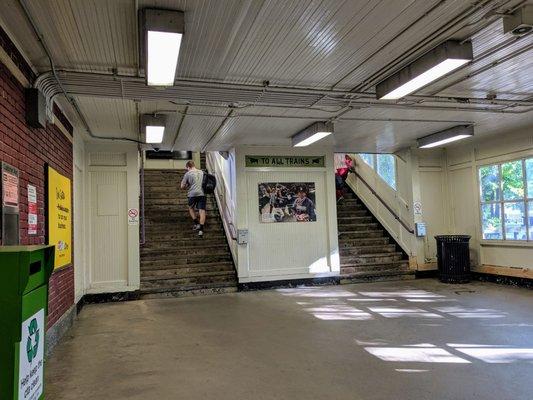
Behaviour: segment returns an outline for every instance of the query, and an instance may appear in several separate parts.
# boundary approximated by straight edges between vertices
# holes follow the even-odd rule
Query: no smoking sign
[[[128,209],[128,224],[131,225],[137,225],[139,222],[139,210],[136,208],[132,208]]]

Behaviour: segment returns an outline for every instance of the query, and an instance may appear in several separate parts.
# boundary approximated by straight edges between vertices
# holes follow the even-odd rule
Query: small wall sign
[[[129,209],[128,210],[128,225],[138,225],[139,221],[139,210],[136,208],[131,208]]]
[[[2,201],[4,206],[14,207],[18,207],[19,203],[18,197],[19,179],[18,170],[10,165],[4,163],[2,170]]]
[[[32,185],[27,185],[28,197],[28,235],[37,235],[37,225],[38,221],[37,212],[37,192],[36,187]]]
[[[423,214],[422,209],[422,203],[418,201],[415,201],[413,205],[414,216],[415,215],[421,215]]]
[[[283,156],[261,155],[245,155],[245,163],[246,167],[261,168],[268,167],[291,168],[300,168],[304,167],[319,168],[325,167],[325,156]]]

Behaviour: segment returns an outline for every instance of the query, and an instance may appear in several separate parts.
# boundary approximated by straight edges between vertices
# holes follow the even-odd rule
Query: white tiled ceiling
[[[248,84],[260,84],[267,79],[271,85],[343,90],[373,91],[375,83],[447,38],[464,39],[472,36],[476,61],[423,90],[419,94],[484,98],[490,93],[501,99],[521,100],[533,97],[533,34],[517,39],[503,32],[501,19],[488,11],[505,11],[524,1],[518,0],[446,0],[139,0],[24,0],[45,40],[59,69],[138,76],[137,9],[145,7],[179,9],[185,11],[185,34],[176,78]],[[129,89],[117,86],[104,92],[100,87],[71,88],[93,132],[99,135],[138,138],[138,113],[163,111],[168,113],[167,133],[162,147],[179,150],[226,149],[238,144],[290,144],[290,135],[319,118],[331,118],[339,108],[300,110],[258,106],[235,110],[227,119],[230,108],[213,108],[200,103],[178,106],[143,88],[141,84],[135,84]],[[522,114],[382,108],[353,109],[336,122],[335,144],[338,150],[363,151],[394,151],[411,144],[415,138],[452,125],[457,121],[476,122],[476,134],[485,135],[533,125],[533,112]],[[18,0],[1,0],[0,22],[13,37],[39,72],[51,69],[20,7]],[[262,98],[267,104],[277,101],[267,92]],[[174,100],[180,103],[182,92],[176,91]],[[235,91],[233,102],[239,101],[241,95]],[[220,95],[212,91],[213,100]]]

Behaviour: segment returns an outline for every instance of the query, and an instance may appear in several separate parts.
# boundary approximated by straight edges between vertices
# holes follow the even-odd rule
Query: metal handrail
[[[401,219],[399,215],[397,215],[395,211],[388,205],[386,203],[372,187],[367,183],[365,179],[360,176],[353,168],[350,172],[354,174],[370,191],[382,204],[402,226],[405,230],[411,234],[413,234],[416,232],[410,226]]]

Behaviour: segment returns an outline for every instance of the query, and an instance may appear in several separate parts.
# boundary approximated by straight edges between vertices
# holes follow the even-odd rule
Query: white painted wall
[[[85,216],[86,199],[85,192],[85,145],[82,136],[75,130],[73,144],[73,184],[74,206],[73,211],[74,233],[74,266],[75,302],[77,303],[85,293],[87,285],[86,279],[86,244],[85,229],[86,231]]]
[[[238,246],[235,238],[237,234],[236,229],[236,220],[235,216],[236,202],[236,180],[235,157],[235,151],[225,152],[223,157],[219,152],[210,152],[206,154],[207,170],[216,176],[217,180],[217,184],[215,192],[215,196],[219,210],[222,219],[225,232],[233,259],[236,265],[238,264]]]
[[[238,246],[238,274],[240,282],[268,281],[290,279],[312,278],[338,275],[340,268],[337,231],[333,150],[319,146],[297,149],[290,147],[263,147],[243,146],[235,149],[236,176],[236,185],[237,195],[235,204],[237,229],[249,229],[249,244]],[[308,223],[261,223],[258,208],[258,184],[263,182],[316,182],[316,193],[317,221]],[[324,155],[326,160],[326,168],[246,168],[244,156],[247,155]]]
[[[139,240],[139,225],[128,225],[127,209],[139,207],[139,159],[136,144],[112,143],[85,143],[85,214],[86,228],[85,232],[86,254],[86,293],[101,293],[138,290],[140,285]]]
[[[472,141],[464,142],[448,148],[446,152],[447,181],[450,192],[449,203],[451,217],[450,228],[451,233],[466,233],[472,236],[471,242],[472,258],[476,265],[519,268],[533,270],[533,243],[515,243],[491,240],[482,240],[480,216],[480,205],[478,179],[478,168],[483,165],[491,164],[533,156],[533,134],[531,130],[526,129],[521,131],[510,132]]]

